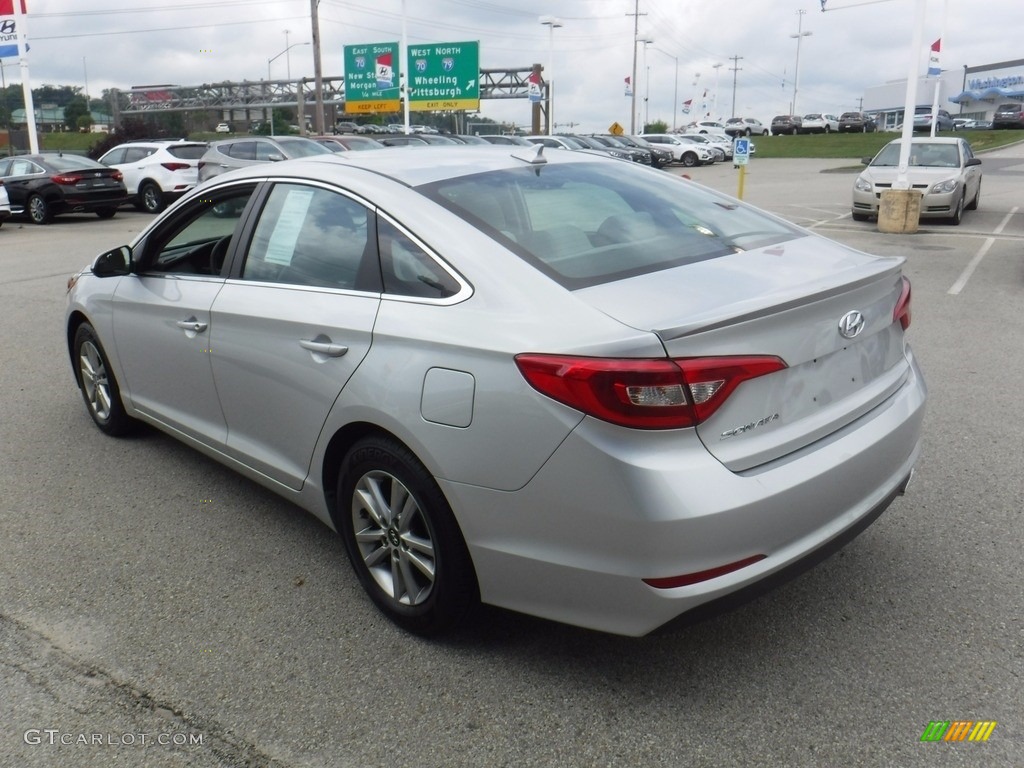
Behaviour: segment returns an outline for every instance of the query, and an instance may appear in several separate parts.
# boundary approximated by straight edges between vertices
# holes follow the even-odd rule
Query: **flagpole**
[[[896,190],[910,190],[908,169],[913,135],[913,117],[916,110],[916,94],[920,63],[920,55],[923,42],[923,33],[926,7],[925,0],[915,0],[915,18],[912,35],[910,63],[909,63],[901,141],[897,172],[892,188]]]
[[[946,42],[946,32],[948,12],[948,0],[944,0],[942,20],[940,30],[938,58],[939,62],[938,72],[935,80],[930,131],[930,136],[934,138],[937,131],[937,122],[939,105],[941,80],[942,76],[941,63],[941,51]]]
[[[22,84],[26,113],[26,125],[28,132],[30,150],[32,154],[39,154],[39,148],[30,78],[28,66],[27,51],[27,33],[25,27],[25,16],[22,12],[22,0],[13,0],[12,4],[15,18],[18,54],[22,80]]]

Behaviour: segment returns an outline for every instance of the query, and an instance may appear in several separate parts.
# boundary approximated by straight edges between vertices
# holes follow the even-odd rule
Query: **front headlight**
[[[954,178],[937,183],[930,188],[930,193],[937,194],[946,194],[954,192],[957,188],[958,184],[958,180]]]
[[[855,190],[863,192],[869,192],[873,191],[873,185],[864,176],[859,176],[855,183]]]

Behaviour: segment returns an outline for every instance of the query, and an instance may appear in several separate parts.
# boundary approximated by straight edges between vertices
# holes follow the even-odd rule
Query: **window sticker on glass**
[[[277,219],[264,260],[268,262],[286,266],[291,264],[297,240],[306,218],[309,207],[314,195],[314,190],[298,189],[291,189],[288,193]]]

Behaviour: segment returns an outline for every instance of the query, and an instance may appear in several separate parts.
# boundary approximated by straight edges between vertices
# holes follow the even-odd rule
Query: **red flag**
[[[940,47],[941,42],[941,38],[935,41],[931,46],[931,51],[936,52],[940,52],[941,46]]]
[[[13,16],[15,12],[13,0],[0,0],[0,16]],[[21,14],[27,14],[26,5],[26,0],[21,0]]]

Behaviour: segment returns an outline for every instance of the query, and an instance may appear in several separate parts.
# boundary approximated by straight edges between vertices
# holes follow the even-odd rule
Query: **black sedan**
[[[46,153],[13,157],[0,160],[0,178],[7,190],[13,212],[27,215],[34,224],[48,224],[59,213],[93,212],[103,219],[114,217],[119,207],[129,200],[121,172],[83,156]]]

